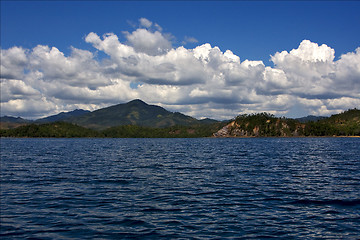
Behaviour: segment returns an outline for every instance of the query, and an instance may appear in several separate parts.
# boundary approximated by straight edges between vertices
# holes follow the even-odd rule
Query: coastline
[[[56,137],[40,137],[18,136],[20,137],[14,136],[0,136],[0,139],[112,139],[110,138],[117,139],[115,138],[121,139],[125,138],[134,139],[179,139],[188,139],[199,138],[210,139],[214,139],[241,138],[245,139],[250,138],[280,138],[278,139],[285,138],[360,138],[360,136],[232,136],[216,137],[212,136],[202,137],[104,137],[68,137],[64,136]]]

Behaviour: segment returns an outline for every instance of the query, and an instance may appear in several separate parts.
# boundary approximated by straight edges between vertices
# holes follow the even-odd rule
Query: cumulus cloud
[[[337,83],[336,89],[341,91],[345,93],[349,96],[360,98],[360,47],[353,52],[341,55],[340,59],[335,63],[335,70],[329,74],[329,78],[330,78]]]
[[[355,53],[349,53],[342,55],[338,61],[334,61],[335,51],[324,44],[320,46],[307,40],[303,40],[298,48],[288,52],[284,51],[276,54],[270,58],[275,63],[275,68],[284,72],[285,76],[276,80],[271,80],[270,83],[274,83],[280,79],[287,82],[287,89],[292,95],[296,95],[302,97],[311,98],[330,99],[345,96],[359,97],[359,83],[360,75],[359,73],[360,53],[358,48]]]
[[[145,53],[152,56],[160,55],[164,54],[169,51],[172,47],[171,39],[173,35],[162,33],[162,28],[158,24],[154,24],[149,20],[145,18],[140,18],[139,20],[140,24],[140,28],[137,29],[131,33],[124,31],[125,36],[129,45],[132,46],[135,51],[139,53]],[[156,30],[153,30],[152,26],[154,26]]]
[[[12,100],[21,99],[28,99],[33,97],[39,94],[40,92],[32,87],[26,84],[24,81],[11,79],[12,80],[1,80],[1,102],[7,102]]]
[[[268,112],[279,115],[285,115],[297,108],[306,109],[308,114],[327,115],[358,106],[360,102],[360,47],[353,52],[343,54],[338,60],[334,60],[335,50],[325,44],[319,45],[308,40],[303,40],[296,49],[274,53],[271,57],[274,67],[267,66],[261,61],[242,60],[230,50],[223,50],[208,43],[191,48],[173,47],[170,36],[163,33],[160,26],[142,17],[139,21],[139,28],[131,32],[123,32],[126,42],[121,42],[116,34],[108,33],[101,36],[92,32],[86,36],[85,41],[94,47],[94,51],[84,50],[72,47],[68,56],[55,46],[47,46],[39,45],[30,50],[17,47],[1,50],[1,114],[28,117],[38,117],[78,108],[93,110],[98,108],[139,98],[149,103],[160,105],[172,111],[179,111],[198,118],[207,117],[218,119],[229,119],[241,113]],[[107,57],[100,59],[96,59],[96,51],[102,51]],[[197,43],[196,39],[185,37],[186,42]]]
[[[146,29],[138,29],[131,33],[126,32],[126,37],[129,43],[134,49],[136,52],[143,53],[154,56],[163,54],[167,52],[171,49],[171,42],[167,39],[158,31],[152,32]]]
[[[9,49],[1,49],[1,55],[0,72],[0,76],[1,78],[10,79],[19,79],[23,77],[24,71],[28,62],[27,61],[26,50],[20,47],[13,47]]]

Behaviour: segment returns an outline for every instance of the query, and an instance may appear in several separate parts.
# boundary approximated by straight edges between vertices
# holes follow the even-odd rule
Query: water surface
[[[272,238],[295,239],[359,239],[360,232],[360,138],[250,138],[246,139],[1,139],[1,221],[0,238],[5,239],[23,239],[28,238],[51,239],[131,239],[135,238],[144,239],[213,239],[253,239]]]

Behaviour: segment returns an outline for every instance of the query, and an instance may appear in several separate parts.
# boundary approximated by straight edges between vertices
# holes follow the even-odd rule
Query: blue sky
[[[95,32],[100,35],[110,32],[119,34],[123,31],[132,30],[131,21],[135,24],[139,18],[146,18],[161,25],[165,32],[171,33],[176,39],[176,43],[180,45],[186,35],[196,38],[200,43],[210,43],[224,51],[228,48],[243,59],[268,61],[270,55],[282,50],[290,50],[297,47],[300,41],[308,39],[319,44],[326,44],[336,50],[336,56],[353,50],[360,45],[360,33],[355,26],[360,23],[360,2],[354,1],[347,2],[339,1],[243,1],[147,1],[132,2],[128,1],[6,1],[2,1],[1,48],[20,46],[31,48],[39,44],[54,46],[65,52],[69,52],[69,46],[85,48],[90,46],[83,41],[84,36],[91,32]]]
[[[355,52],[360,45],[360,31],[358,30],[360,22],[360,1],[301,1],[295,2],[285,1],[138,1],[1,1],[1,49],[8,50],[16,46],[25,52],[27,65],[23,72],[39,72],[45,73],[40,80],[47,83],[51,74],[46,74],[42,66],[35,68],[29,66],[34,49],[39,45],[57,48],[66,57],[70,57],[74,48],[91,52],[96,63],[104,65],[104,59],[108,58],[112,60],[117,58],[96,45],[93,41],[85,39],[93,32],[103,39],[103,34],[112,33],[117,36],[120,43],[134,47],[136,53],[141,51],[136,47],[134,38],[136,30],[142,28],[151,33],[159,32],[171,47],[166,48],[162,54],[183,45],[188,51],[209,43],[213,49],[216,45],[223,54],[227,49],[240,58],[241,63],[247,59],[251,61],[263,61],[262,77],[266,67],[277,68],[271,74],[279,70],[284,71],[288,82],[277,83],[259,82],[263,89],[250,89],[246,83],[247,94],[255,91],[257,96],[252,99],[240,99],[231,103],[208,90],[214,86],[197,79],[192,82],[185,77],[175,84],[162,80],[155,83],[153,77],[135,78],[123,72],[119,72],[120,80],[131,86],[138,85],[165,89],[174,85],[190,87],[186,91],[179,94],[198,96],[188,103],[180,96],[177,103],[160,94],[165,99],[146,96],[139,92],[130,95],[117,98],[113,101],[102,98],[96,101],[63,99],[46,92],[50,86],[38,88],[28,75],[19,76],[6,83],[7,77],[2,77],[2,86],[9,83],[13,87],[5,93],[11,96],[14,83],[30,87],[33,94],[37,91],[47,104],[44,111],[20,104],[21,96],[14,98],[9,97],[2,99],[2,115],[7,114],[35,117],[79,107],[94,109],[118,102],[130,100],[131,96],[136,96],[148,102],[161,105],[171,110],[181,111],[196,117],[205,117],[224,118],[246,112],[270,111],[278,115],[297,116],[304,114],[328,114],[335,113],[358,104],[358,88],[359,80],[356,74],[350,73],[353,87],[352,92],[337,93],[333,91],[325,92],[322,88],[309,95],[305,92],[301,95],[298,91],[308,91],[292,85],[291,91],[286,92],[285,87],[290,87],[290,82],[299,81],[299,77],[290,78],[294,75],[279,59],[269,60],[277,53],[298,49],[303,40],[308,40],[320,48],[324,44],[334,51],[333,70],[322,74],[330,76],[334,71],[339,69],[341,55]],[[107,86],[105,83],[92,86],[78,83],[70,87],[82,87],[92,90]],[[229,82],[221,87],[224,91],[230,89],[230,97],[240,90],[230,88],[230,79],[224,79]],[[145,19],[153,24],[149,28],[141,25],[140,19]],[[8,57],[10,69],[16,62],[10,62],[10,53],[4,53],[3,58]],[[274,103],[265,105],[257,104],[262,101],[260,96],[267,96],[263,101]],[[333,78],[321,80],[325,88]],[[209,109],[208,113],[199,113],[196,109]],[[304,43],[303,50],[308,47],[313,49],[313,45]],[[291,101],[294,103],[285,106],[281,101]],[[16,111],[9,111],[16,104]],[[338,85],[343,80],[336,79]],[[173,64],[169,59],[166,64]],[[101,79],[110,77],[103,75]],[[343,72],[336,75],[343,76]]]

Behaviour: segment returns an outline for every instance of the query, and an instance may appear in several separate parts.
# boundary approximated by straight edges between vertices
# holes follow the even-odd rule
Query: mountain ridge
[[[102,130],[111,127],[126,125],[135,125],[147,127],[163,128],[178,125],[184,125],[184,126],[197,124],[201,124],[201,121],[178,112],[171,112],[157,105],[150,105],[139,99],[136,99],[129,102],[115,105],[100,109],[94,111],[83,115],[79,117],[73,117],[66,120],[67,121],[82,126],[98,130]]]
[[[316,121],[317,121],[328,118],[329,117],[322,116],[308,115],[308,116],[297,118],[293,118],[296,120],[302,123],[305,123],[313,121],[313,122]]]
[[[85,114],[90,113],[90,111],[81,109],[75,109],[75,110],[67,112],[61,112],[55,115],[53,115],[35,120],[36,123],[47,123],[59,121],[64,121],[69,118],[81,116]]]
[[[4,129],[14,128],[19,126],[33,123],[37,124],[50,123],[58,121],[63,121],[79,125],[84,127],[98,130],[102,130],[111,127],[127,125],[137,125],[147,127],[152,127],[161,128],[179,125],[189,126],[190,125],[200,125],[221,122],[216,120],[207,118],[199,120],[197,119],[179,112],[172,112],[167,110],[162,107],[155,105],[150,105],[139,99],[135,99],[128,102],[110,106],[93,111],[78,109],[68,112],[64,112],[34,120],[29,120],[18,117],[13,117],[5,116],[0,118],[1,128]]]

